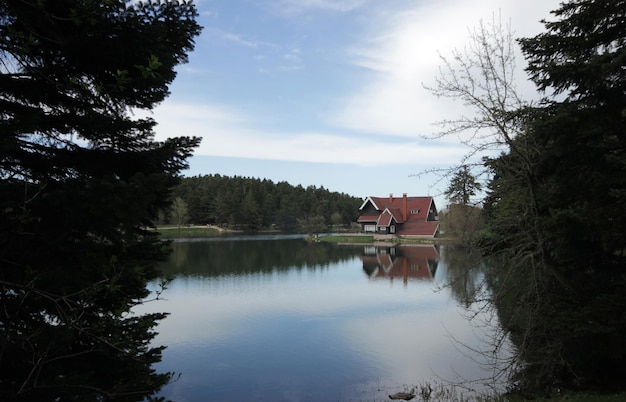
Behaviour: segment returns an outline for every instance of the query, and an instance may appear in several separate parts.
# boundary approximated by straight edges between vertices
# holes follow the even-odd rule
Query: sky
[[[441,130],[435,123],[468,112],[462,104],[434,97],[424,86],[433,84],[441,63],[440,55],[449,57],[454,49],[461,49],[469,43],[468,32],[482,21],[489,22],[495,17],[510,23],[516,37],[533,36],[543,31],[542,19],[550,19],[550,11],[558,8],[557,0],[270,0],[196,0],[200,22],[204,28],[187,63],[179,67],[169,98],[155,109],[152,116],[158,123],[156,130],[157,139],[180,136],[198,136],[204,139],[189,161],[190,168],[182,173],[187,176],[211,174],[234,175],[288,182],[293,185],[316,186],[358,197],[395,195],[434,196],[440,209],[446,202],[442,194],[448,183],[437,175],[419,173],[458,165],[468,150],[455,138],[425,139]],[[520,87],[533,97],[533,85],[524,85],[523,57],[517,59]]]

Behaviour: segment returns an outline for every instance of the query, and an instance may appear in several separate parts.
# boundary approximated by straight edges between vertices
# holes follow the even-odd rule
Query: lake
[[[426,381],[461,383],[482,391],[495,384],[490,380],[493,368],[485,356],[474,351],[488,348],[489,327],[481,327],[486,317],[469,302],[472,296],[481,289],[482,276],[479,269],[467,270],[474,262],[459,249],[426,245],[379,246],[369,245],[343,245],[306,242],[302,235],[288,236],[245,236],[176,242],[169,262],[163,266],[164,273],[173,278],[161,300],[144,304],[137,312],[167,311],[171,314],[159,324],[155,344],[168,346],[156,370],[180,372],[180,377],[163,389],[160,395],[175,401],[309,401],[388,400],[387,394],[409,389]]]

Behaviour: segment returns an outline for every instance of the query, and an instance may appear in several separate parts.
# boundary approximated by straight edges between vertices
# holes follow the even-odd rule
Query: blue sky
[[[433,123],[463,113],[463,105],[438,99],[423,88],[423,84],[432,84],[441,63],[437,52],[445,56],[468,44],[468,29],[499,14],[504,22],[509,21],[517,37],[535,35],[543,30],[540,19],[550,19],[549,11],[558,7],[558,0],[412,0],[200,0],[196,2],[200,14],[199,21],[204,28],[188,63],[180,67],[169,98],[155,109],[157,139],[184,135],[204,137],[184,175],[219,174],[263,178],[306,186],[313,185],[359,197],[397,195],[434,195],[441,210],[445,202],[441,194],[448,183],[434,175],[412,176],[422,171],[454,166],[468,151],[455,139],[428,140],[421,138],[439,131]],[[523,59],[519,57],[520,82],[524,82]]]

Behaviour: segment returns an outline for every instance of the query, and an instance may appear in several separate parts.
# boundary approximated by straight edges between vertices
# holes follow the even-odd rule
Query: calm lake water
[[[420,245],[391,247],[353,246],[306,242],[301,236],[242,236],[238,237],[175,242],[171,261],[164,266],[165,273],[174,277],[163,297],[168,300],[146,303],[139,312],[166,311],[172,314],[160,323],[155,344],[167,346],[157,370],[181,373],[180,378],[163,389],[161,395],[175,401],[355,401],[388,400],[387,394],[408,389],[425,381],[471,382],[471,386],[481,389],[484,378],[490,378],[492,367],[483,365],[487,359],[467,348],[485,348],[486,328],[481,328],[481,315],[469,321],[467,316],[475,313],[467,300],[478,290],[482,276],[477,269],[466,272],[471,260],[453,248]]]

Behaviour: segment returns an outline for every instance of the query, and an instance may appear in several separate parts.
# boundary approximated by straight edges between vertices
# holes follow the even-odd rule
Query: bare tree
[[[530,105],[519,94],[515,84],[516,70],[515,54],[516,44],[509,24],[505,25],[495,18],[488,25],[481,21],[478,26],[470,31],[468,45],[461,50],[455,48],[450,58],[440,55],[442,63],[434,86],[423,86],[436,96],[448,98],[458,101],[471,108],[473,115],[469,116],[463,115],[450,119],[445,119],[436,123],[443,130],[427,138],[440,138],[456,134],[460,141],[471,149],[464,159],[489,151],[503,149],[503,145],[512,145],[512,139],[523,130],[519,113]]]
[[[419,177],[427,173],[434,173],[440,175],[440,180],[449,179],[462,168],[470,168],[478,179],[489,170],[484,169],[480,158],[510,148],[525,160],[525,154],[513,140],[524,130],[524,111],[531,107],[531,102],[524,100],[515,84],[517,67],[515,54],[517,47],[510,24],[503,24],[500,18],[494,16],[489,24],[481,20],[477,27],[470,29],[468,44],[462,49],[454,49],[450,56],[439,55],[441,62],[438,73],[432,85],[423,84],[424,88],[439,98],[447,98],[459,102],[468,107],[469,114],[463,114],[435,122],[441,131],[423,137],[427,139],[437,139],[454,136],[464,145],[468,147],[468,151],[456,165],[448,168],[427,170],[410,176]]]

